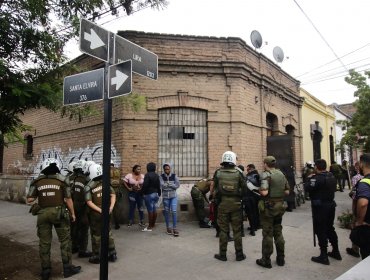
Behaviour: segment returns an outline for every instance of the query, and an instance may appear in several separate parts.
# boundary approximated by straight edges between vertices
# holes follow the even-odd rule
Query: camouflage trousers
[[[270,256],[272,255],[273,251],[273,244],[275,241],[276,252],[277,250],[277,256],[285,257],[284,252],[285,242],[282,231],[282,218],[285,211],[284,207],[282,202],[278,202],[270,209],[265,209],[260,212],[260,220],[262,228],[262,233],[263,237],[262,244],[262,258],[266,260],[270,260]]]
[[[227,248],[228,242],[228,235],[230,223],[233,231],[234,243],[235,248],[235,252],[243,252],[242,240],[242,236],[241,227],[242,217],[240,209],[241,205],[236,203],[227,205],[222,205],[222,201],[218,208],[217,222],[220,229],[219,240],[219,253],[222,255],[226,255]]]
[[[51,268],[50,256],[50,252],[52,239],[52,231],[53,225],[56,232],[60,243],[60,247],[62,259],[63,264],[71,264],[72,256],[71,248],[70,227],[70,222],[68,212],[62,214],[62,207],[58,206],[59,207],[49,207],[41,209],[38,213],[37,222],[37,234],[39,238],[39,253],[41,261],[41,267],[44,269]]]
[[[206,220],[205,206],[204,199],[202,192],[195,187],[194,186],[191,190],[191,195],[193,203],[197,217],[200,222],[205,222]]]
[[[101,236],[102,224],[103,226],[102,214],[99,213],[91,209],[89,211],[89,215],[90,227],[91,235],[92,251],[94,255],[99,255],[100,253]],[[115,251],[115,246],[109,222],[109,252]]]
[[[89,224],[87,214],[87,205],[84,203],[74,203],[74,208],[75,212],[76,220],[75,222],[71,223],[71,230],[72,248],[73,250],[77,250],[80,252],[84,252],[87,250],[88,240],[88,236]]]

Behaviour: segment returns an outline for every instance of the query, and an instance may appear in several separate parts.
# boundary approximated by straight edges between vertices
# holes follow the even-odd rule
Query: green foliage
[[[352,224],[353,218],[353,216],[351,212],[347,209],[344,213],[343,211],[341,215],[337,217],[337,219],[339,222],[341,227],[343,228],[350,229]]]
[[[347,131],[341,141],[341,145],[348,145],[354,147],[363,146],[364,152],[370,152],[370,111],[370,87],[369,83],[370,75],[370,71],[367,71],[362,74],[357,72],[353,70],[350,70],[349,77],[344,78],[346,82],[356,87],[357,89],[353,95],[358,98],[354,103],[354,105],[356,108],[356,112],[352,117],[352,119],[343,123],[347,127]]]

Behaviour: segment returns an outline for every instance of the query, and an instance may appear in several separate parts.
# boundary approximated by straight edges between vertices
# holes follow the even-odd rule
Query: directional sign
[[[109,38],[109,31],[106,30],[95,24],[94,23],[82,18],[80,22],[80,49],[81,51],[97,58],[104,61],[108,62]]]
[[[99,69],[70,76],[64,77],[63,91],[63,95],[64,105],[69,105],[73,104],[89,102],[93,101],[102,100],[104,91],[104,68]]]
[[[116,97],[130,94],[132,90],[132,62],[133,61],[129,60],[109,67],[108,73],[109,81],[108,94],[108,98],[112,98]]]
[[[117,63],[131,59],[132,61],[132,71],[136,73],[156,80],[158,76],[158,56],[152,52],[122,37],[115,35],[114,56],[114,63]]]

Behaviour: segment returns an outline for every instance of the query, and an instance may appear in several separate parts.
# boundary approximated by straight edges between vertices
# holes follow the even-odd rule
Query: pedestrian
[[[210,205],[210,201],[207,197],[207,193],[212,193],[213,191],[213,181],[212,177],[207,179],[202,179],[196,183],[195,184],[192,188],[191,191],[191,195],[196,215],[198,219],[200,228],[208,228],[212,227],[209,224],[209,220],[206,216],[205,209],[205,202]]]
[[[260,226],[260,222],[258,206],[258,202],[260,198],[259,190],[260,184],[260,177],[256,169],[254,164],[247,164],[247,173],[246,177],[247,183],[247,187],[246,194],[244,198],[245,204],[245,210],[249,221],[249,225],[250,235],[255,237],[255,232]]]
[[[33,205],[31,209],[33,215],[37,215],[37,234],[39,238],[39,251],[41,262],[41,280],[47,280],[50,278],[51,270],[50,251],[52,239],[52,228],[54,227],[60,243],[60,248],[63,266],[64,279],[80,272],[81,267],[72,265],[71,239],[70,228],[70,217],[73,223],[76,219],[73,206],[70,187],[66,181],[66,177],[60,174],[59,164],[57,160],[48,158],[44,160],[41,166],[41,172],[39,176],[31,182],[29,191],[27,195],[27,203],[31,203],[38,199],[38,203]]]
[[[343,159],[341,167],[342,174],[342,178],[341,185],[343,190],[345,187],[346,181],[349,189],[351,189],[351,185],[349,180],[350,180],[349,174],[348,163],[345,159],[344,161]]]
[[[357,185],[359,181],[364,177],[360,173],[360,166],[359,162],[356,162],[354,166],[354,173],[355,173],[351,180],[352,186],[353,186],[351,191],[349,195],[352,200],[352,208],[353,222],[352,227],[354,227],[356,219],[356,201]],[[345,249],[348,254],[358,258],[360,257],[359,247],[355,244],[352,241],[352,246]]]
[[[89,218],[91,234],[91,238],[93,255],[89,259],[89,263],[100,264],[100,253],[101,233],[103,224],[102,207],[103,184],[102,179],[103,171],[101,165],[94,163],[88,168],[90,181],[85,187],[85,199],[89,208],[90,208],[89,214]],[[117,259],[117,254],[115,249],[115,245],[111,230],[109,225],[108,242],[108,260],[114,263]],[[111,215],[116,201],[116,197],[115,192],[110,185],[110,195],[109,214]]]
[[[338,186],[340,188],[338,189],[342,192],[343,192],[342,181],[342,170],[339,164],[338,164],[334,161],[333,160],[329,170],[332,173],[336,180],[336,190]]]
[[[350,237],[351,241],[358,246],[359,246],[362,259],[364,259],[370,255],[370,209],[369,205],[370,195],[370,153],[366,153],[360,156],[360,170],[364,178],[361,179],[358,184],[356,190],[355,202],[356,204],[355,208],[356,212],[355,217],[356,215],[355,227],[352,229]]]
[[[150,232],[155,226],[156,221],[157,217],[157,203],[159,200],[160,195],[161,197],[160,176],[156,172],[156,165],[153,161],[147,164],[147,172],[144,177],[144,179],[142,191],[147,209],[148,215],[148,226],[141,230],[145,232]]]
[[[275,244],[277,256],[276,257],[276,262],[278,266],[285,266],[285,242],[282,231],[282,218],[285,212],[286,207],[284,203],[284,197],[289,195],[290,187],[288,182],[284,174],[280,170],[276,168],[276,159],[272,156],[267,156],[264,160],[264,171],[261,175],[261,184],[260,189],[261,199],[258,204],[260,215],[260,220],[262,228],[262,233],[263,237],[262,244],[262,258],[256,260],[256,263],[261,266],[267,268],[272,268],[271,260],[270,258],[273,252],[273,240]]]
[[[84,190],[85,186],[88,182],[87,178],[84,174],[82,169],[85,162],[84,160],[78,160],[73,167],[73,172],[71,176],[73,180],[70,179],[71,190],[73,203],[76,219],[76,221],[71,223],[72,250],[72,253],[78,253],[78,257],[83,258],[91,257],[92,253],[87,250],[88,242],[88,237],[89,225],[87,213],[87,205],[85,199],[85,194]]]
[[[243,251],[241,227],[241,222],[242,218],[241,213],[241,200],[246,189],[245,179],[241,171],[236,166],[236,154],[231,151],[227,151],[222,155],[221,166],[214,174],[214,185],[215,195],[218,202],[218,209],[217,222],[220,229],[219,238],[219,253],[214,255],[215,258],[221,261],[227,261],[227,254],[228,234],[230,223],[233,231],[236,260],[241,261],[245,259],[246,257]]]
[[[164,171],[160,177],[160,181],[162,193],[163,205],[163,212],[165,220],[166,226],[166,233],[173,236],[178,237],[179,233],[177,227],[177,195],[176,190],[179,188],[180,184],[179,180],[175,173],[172,173],[170,164],[166,163],[162,167]],[[172,219],[172,229],[170,226],[170,212]]]
[[[112,216],[115,227],[115,229],[119,229],[120,227],[120,207],[119,207],[122,196],[122,187],[121,172],[119,168],[115,167],[114,163],[115,162],[111,161],[110,168],[110,183],[113,188],[114,191],[116,196],[116,201],[113,209]]]
[[[141,166],[136,164],[132,169],[132,173],[127,174],[124,179],[123,183],[125,187],[128,191],[129,209],[129,216],[128,227],[131,227],[134,223],[134,217],[136,206],[139,213],[139,226],[143,227],[145,226],[144,217],[143,205],[142,188],[144,180],[144,176],[141,172]]]
[[[338,246],[338,237],[334,227],[334,223],[336,203],[335,202],[336,179],[332,173],[326,170],[327,166],[325,159],[319,159],[315,161],[315,174],[311,176],[309,180],[305,185],[305,190],[308,191],[311,199],[311,203],[314,234],[317,236],[320,249],[320,255],[316,257],[312,257],[311,261],[326,265],[330,264],[328,256],[338,260],[342,259]],[[332,252],[327,252],[328,240],[332,246]]]

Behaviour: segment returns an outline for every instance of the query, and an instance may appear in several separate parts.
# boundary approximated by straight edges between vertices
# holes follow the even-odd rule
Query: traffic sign
[[[158,78],[158,56],[154,53],[120,36],[115,35],[114,44],[114,63],[119,63],[128,60],[132,59],[132,71],[136,73],[155,80]]]
[[[130,94],[132,90],[132,60],[128,60],[121,63],[110,66],[108,72],[109,85],[108,90],[108,98],[112,98],[126,95]]]
[[[80,50],[85,53],[95,57],[101,60],[108,62],[109,56],[108,58],[109,52],[109,31],[106,30],[97,25],[92,22],[85,19],[81,18],[80,23]]]
[[[67,105],[90,102],[93,101],[102,100],[104,91],[104,67],[99,69],[95,70],[74,75],[65,77],[63,87],[63,104]]]

